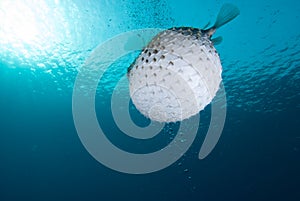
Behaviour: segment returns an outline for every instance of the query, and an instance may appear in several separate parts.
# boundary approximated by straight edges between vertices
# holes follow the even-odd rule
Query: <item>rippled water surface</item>
[[[146,28],[166,28],[176,26],[185,26],[202,27],[208,22],[213,21],[222,2],[217,1],[210,4],[191,1],[185,4],[181,2],[155,1],[144,2],[126,1],[115,2],[111,1],[91,2],[86,3],[79,1],[38,1],[33,3],[24,1],[16,4],[10,1],[1,1],[1,18],[0,45],[2,72],[12,74],[26,74],[27,82],[38,82],[40,76],[50,80],[51,84],[59,90],[63,90],[67,87],[71,88],[78,70],[93,49],[102,42],[118,34],[135,29]],[[299,98],[299,50],[299,28],[295,25],[299,19],[298,14],[299,8],[294,6],[294,1],[289,0],[283,4],[278,1],[264,1],[260,4],[236,2],[242,13],[236,20],[219,31],[217,35],[223,36],[225,42],[217,47],[222,58],[224,71],[223,76],[230,104],[243,109],[267,112],[283,110],[287,101],[294,98]],[[120,76],[124,71],[110,74],[109,80],[115,80],[114,76]],[[131,61],[122,63],[124,70],[128,67]],[[33,90],[44,93],[46,89],[38,90]],[[289,92],[292,87],[293,92]]]

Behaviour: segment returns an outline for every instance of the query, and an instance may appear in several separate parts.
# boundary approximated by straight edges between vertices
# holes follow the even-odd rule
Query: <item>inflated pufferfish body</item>
[[[204,30],[188,27],[172,28],[161,32],[155,36],[135,61],[128,69],[128,74],[130,93],[131,99],[138,110],[144,115],[152,120],[162,122],[172,122],[181,121],[190,117],[202,110],[211,102],[219,88],[219,85],[222,80],[221,74],[222,68],[219,56],[213,45],[220,42],[222,38],[210,39],[216,29],[233,19],[239,14],[239,10],[234,6],[230,4],[225,4],[221,9],[216,22],[211,28]]]

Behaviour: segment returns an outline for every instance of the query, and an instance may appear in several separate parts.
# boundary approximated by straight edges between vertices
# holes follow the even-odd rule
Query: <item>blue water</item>
[[[178,200],[300,200],[300,41],[300,3],[295,0],[210,1],[188,0],[161,0],[137,1],[133,0],[69,1],[21,1],[17,3],[7,0],[1,0],[0,5],[0,158],[0,201],[25,200],[157,200],[161,201]],[[201,122],[196,139],[191,147],[180,159],[170,166],[160,171],[148,174],[134,175],[117,172],[101,164],[90,155],[81,142],[76,131],[72,114],[72,95],[75,78],[85,61],[97,46],[110,38],[127,31],[145,28],[167,28],[177,26],[189,26],[202,28],[209,22],[213,23],[220,8],[226,2],[234,3],[242,12],[237,18],[217,31],[216,36],[222,36],[224,41],[216,47],[221,57],[223,68],[223,80],[226,91],[227,105],[227,113],[225,125],[220,139],[214,150],[203,160],[198,160],[198,153],[208,127],[210,118],[209,105],[201,114]],[[157,136],[149,141],[131,139],[119,130],[112,117],[110,106],[111,95],[117,82],[124,74],[138,52],[134,52],[117,60],[100,80],[96,95],[96,107],[99,123],[110,140],[120,148],[137,153],[145,153],[162,149],[175,137],[179,123],[171,124],[165,127],[161,136]],[[131,102],[130,108],[134,122],[140,126],[148,125],[149,121],[136,111]]]

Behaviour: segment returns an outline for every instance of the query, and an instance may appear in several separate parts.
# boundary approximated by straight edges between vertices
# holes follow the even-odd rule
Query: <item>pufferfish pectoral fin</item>
[[[220,36],[212,39],[210,40],[212,41],[214,45],[219,45],[223,40],[224,39]]]

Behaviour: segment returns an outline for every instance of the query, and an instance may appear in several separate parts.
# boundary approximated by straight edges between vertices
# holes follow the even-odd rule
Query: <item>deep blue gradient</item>
[[[205,1],[201,0],[164,0],[138,1],[134,0],[90,1],[48,1],[25,2],[20,1],[12,6],[0,2],[0,16],[5,17],[0,19],[0,177],[0,201],[27,200],[62,201],[87,200],[170,201],[179,200],[199,201],[232,200],[277,200],[296,201],[300,200],[300,28],[300,2],[295,0],[254,0],[250,1],[224,0]],[[209,22],[213,23],[220,7],[224,2],[230,2],[239,7],[241,14],[234,20],[217,31],[215,35],[223,37],[223,42],[216,47],[221,56],[223,67],[223,77],[228,103],[225,127],[219,142],[211,154],[203,160],[198,160],[198,153],[209,124],[210,105],[202,112],[199,132],[195,141],[187,153],[178,161],[171,166],[161,171],[145,175],[132,175],[115,172],[100,164],[88,153],[79,140],[72,117],[72,89],[78,70],[93,49],[106,40],[120,33],[141,28],[167,28],[175,26],[189,26],[202,28]],[[99,120],[109,139],[125,150],[141,153],[157,150],[165,146],[174,137],[178,124],[173,124],[166,128],[163,136],[158,136],[150,142],[143,142],[129,139],[119,131],[113,121],[110,109],[110,100],[112,91],[119,78],[123,75],[134,58],[134,53],[115,63],[100,82],[96,100],[97,112],[106,117]],[[138,125],[145,126],[150,122],[139,114],[131,104],[132,117]],[[36,32],[27,32],[20,24],[21,19],[25,19],[24,24]],[[21,17],[8,19],[15,8]],[[36,19],[34,27],[28,19]]]

